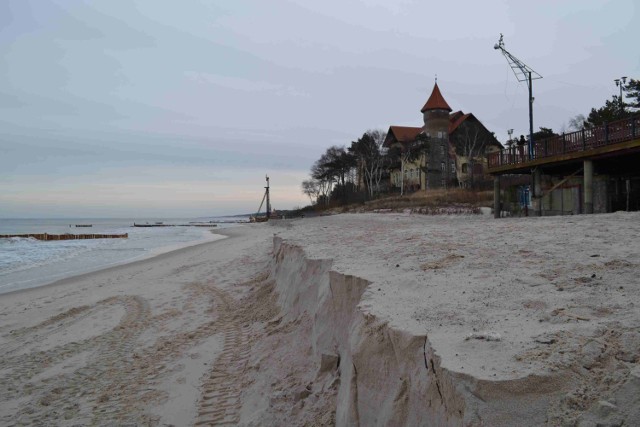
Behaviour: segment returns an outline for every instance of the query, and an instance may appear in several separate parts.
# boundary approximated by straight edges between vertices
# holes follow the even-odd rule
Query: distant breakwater
[[[128,233],[122,234],[57,234],[39,233],[37,234],[20,234],[4,235],[0,235],[0,238],[34,238],[38,240],[48,241],[53,240],[72,240],[95,239],[103,239],[124,238],[128,238]]]

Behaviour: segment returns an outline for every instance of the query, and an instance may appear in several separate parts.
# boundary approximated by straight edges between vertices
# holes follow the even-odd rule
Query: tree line
[[[385,133],[380,130],[368,130],[358,140],[352,141],[350,147],[340,146],[330,146],[311,167],[310,178],[302,182],[302,190],[310,199],[311,203],[326,206],[332,201],[347,202],[351,200],[353,196],[361,191],[361,184],[366,185],[366,190],[371,197],[380,191],[380,185],[388,160],[388,151],[384,146]]]
[[[416,160],[428,151],[427,136],[419,135],[415,141],[405,145],[404,150],[397,146],[385,147],[386,132],[380,129],[367,131],[349,146],[330,146],[313,165],[310,172],[310,178],[302,182],[302,190],[309,198],[312,205],[328,206],[332,204],[344,204],[373,199],[389,190],[387,183],[390,169],[398,168],[402,170],[401,176],[404,177],[403,169],[405,164]]]

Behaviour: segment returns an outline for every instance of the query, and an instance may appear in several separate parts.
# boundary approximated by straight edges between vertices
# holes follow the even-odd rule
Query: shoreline
[[[0,297],[16,292],[26,291],[32,289],[53,285],[61,281],[71,279],[78,276],[82,276],[100,272],[100,271],[123,266],[133,263],[144,261],[150,259],[166,254],[196,246],[210,244],[228,237],[219,231],[227,229],[223,228],[209,231],[213,235],[222,237],[205,239],[206,233],[203,233],[203,238],[189,242],[179,243],[150,249],[148,253],[144,253],[121,261],[117,261],[90,269],[86,271],[78,270],[65,272],[60,274],[62,277],[56,278],[51,281],[36,285],[7,291],[2,291],[0,286]],[[15,282],[4,286],[16,286]],[[30,279],[31,281],[37,279]]]
[[[238,327],[233,318],[234,311],[228,306],[234,297],[227,290],[263,271],[268,262],[272,234],[270,228],[250,226],[216,230],[227,238],[186,247],[145,259],[67,278],[42,286],[3,294],[0,299],[0,381],[11,386],[0,389],[0,424],[53,424],[67,423],[86,425],[124,424],[147,425],[161,420],[174,425],[192,425],[198,416],[203,380],[219,362],[219,357],[229,351],[225,342],[225,329]]]
[[[68,277],[60,278],[46,284],[0,293],[0,300],[5,296],[9,296],[22,293],[27,293],[45,288],[51,288],[72,283],[78,281],[89,279],[94,275],[105,274],[116,271],[122,268],[131,267],[149,262],[154,262],[165,257],[170,257],[192,249],[216,243],[229,238],[225,235],[223,238],[187,246],[156,254],[140,259],[136,259],[101,267],[95,270],[72,275]]]

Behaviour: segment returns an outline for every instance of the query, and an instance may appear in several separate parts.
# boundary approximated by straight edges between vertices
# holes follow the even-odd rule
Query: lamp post
[[[615,84],[619,87],[620,93],[620,109],[621,119],[624,112],[623,91],[623,87],[626,83],[627,76],[623,76],[623,77],[614,80]]]

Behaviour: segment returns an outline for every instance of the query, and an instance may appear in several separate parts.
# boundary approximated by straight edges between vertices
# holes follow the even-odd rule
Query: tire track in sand
[[[211,285],[200,287],[201,291],[211,293],[215,296],[215,304],[218,315],[217,326],[224,336],[225,341],[223,350],[209,374],[203,381],[201,398],[198,407],[198,415],[194,424],[198,426],[207,425],[235,425],[239,422],[240,416],[242,385],[242,380],[246,371],[250,351],[249,326],[244,326],[241,315],[241,308],[229,294]]]
[[[29,343],[44,339],[52,334],[85,320],[92,312],[113,306],[122,306],[126,312],[115,327],[108,331],[83,340],[64,343],[46,350],[27,351],[23,354],[3,354],[0,358],[0,383],[8,385],[0,389],[0,401],[17,403],[15,412],[3,414],[0,418],[3,425],[49,425],[72,419],[77,424],[97,424],[109,412],[98,395],[97,390],[111,389],[126,374],[110,375],[131,351],[140,332],[145,328],[149,315],[148,303],[138,296],[120,296],[106,299],[89,306],[74,308],[32,327],[13,331],[9,345],[14,349],[21,343]],[[96,359],[89,359],[85,365],[75,369],[65,370],[64,364],[73,365],[74,358],[88,353],[97,355]],[[50,381],[47,377],[47,370],[57,366],[61,369]],[[110,407],[117,406],[117,394]],[[54,328],[46,329],[56,323]]]

